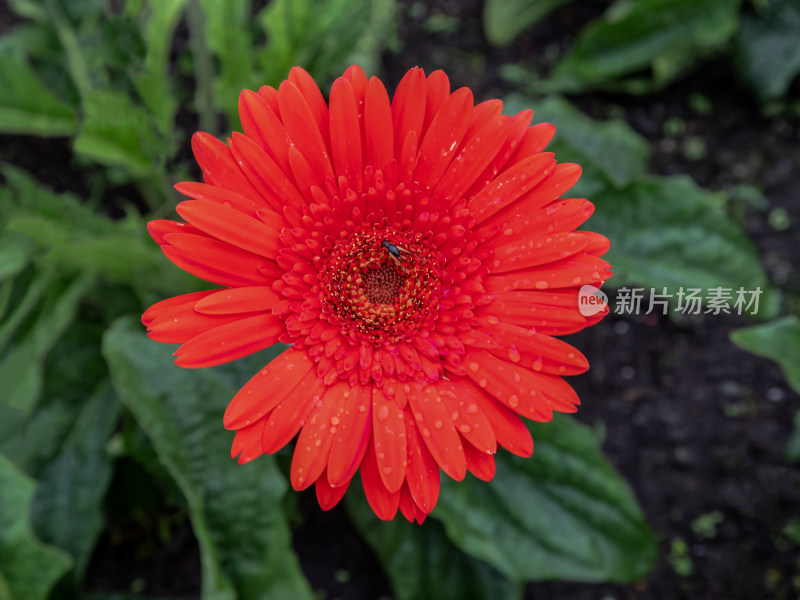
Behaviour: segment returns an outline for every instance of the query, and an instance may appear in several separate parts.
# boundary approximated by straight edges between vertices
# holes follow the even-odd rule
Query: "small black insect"
[[[409,254],[410,251],[401,247],[395,245],[391,243],[387,240],[383,240],[381,243],[388,251],[391,259],[399,266],[402,266],[400,260],[403,254]]]

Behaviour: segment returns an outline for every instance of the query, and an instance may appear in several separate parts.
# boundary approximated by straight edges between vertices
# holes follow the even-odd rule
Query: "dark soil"
[[[660,556],[653,573],[635,583],[610,585],[561,582],[532,583],[525,592],[528,600],[790,599],[800,597],[800,549],[781,532],[791,519],[800,516],[800,470],[786,461],[785,452],[798,402],[775,364],[740,351],[727,339],[731,330],[750,324],[745,318],[718,316],[683,322],[655,316],[623,317],[613,315],[572,339],[593,365],[588,374],[571,379],[584,403],[576,418],[605,431],[604,451],[634,491],[659,540]],[[800,119],[785,112],[766,117],[748,91],[737,82],[729,57],[720,55],[656,95],[635,97],[595,93],[570,98],[583,110],[599,119],[619,114],[652,144],[652,171],[661,174],[689,173],[703,187],[731,192],[741,183],[763,188],[768,206],[730,205],[758,247],[771,281],[789,297],[800,297],[800,180]],[[500,66],[517,61],[545,73],[583,25],[607,8],[609,0],[588,0],[569,4],[505,49],[490,48],[482,34],[480,0],[404,3],[398,26],[399,52],[384,55],[384,79],[391,90],[410,66],[446,70],[454,87],[470,86],[479,100],[506,95],[515,87],[501,77]],[[129,505],[108,504],[109,527],[102,538],[87,577],[88,590],[142,591],[150,596],[199,598],[199,556],[190,526],[164,499],[150,499],[138,509],[142,522],[131,521]],[[355,533],[341,508],[323,514],[312,495],[304,492],[297,500],[302,518],[295,531],[295,547],[311,584],[328,598],[367,600],[391,597],[389,585],[373,555]],[[0,139],[3,159],[29,170],[57,189],[89,193],[89,174],[74,165],[68,143],[27,137]],[[147,477],[130,465],[118,470],[110,498],[127,495],[124,477]],[[712,112],[699,115],[691,99],[698,93],[710,101]],[[794,216],[785,229],[774,228],[775,208]],[[665,122],[681,121],[681,132],[665,134]],[[145,515],[160,514],[156,523]],[[796,84],[791,97],[800,99]]]

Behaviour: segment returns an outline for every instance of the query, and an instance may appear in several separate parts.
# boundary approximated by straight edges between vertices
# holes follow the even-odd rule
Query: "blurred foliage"
[[[789,315],[765,324],[737,330],[731,333],[731,338],[735,344],[750,352],[773,360],[779,364],[789,385],[800,395],[800,319],[795,315]]]
[[[224,405],[250,375],[279,351],[276,347],[230,366],[187,372],[172,365],[169,348],[148,342],[136,318],[154,300],[199,289],[200,282],[169,264],[147,236],[145,222],[169,213],[178,199],[170,187],[193,169],[185,151],[195,125],[216,135],[238,127],[237,104],[241,89],[279,84],[294,64],[306,67],[323,88],[351,62],[376,73],[382,50],[394,48],[395,0],[273,0],[258,10],[251,0],[9,0],[8,6],[20,21],[0,39],[0,134],[67,138],[76,168],[92,172],[87,198],[54,191],[17,166],[0,164],[0,390],[0,599],[23,600],[82,596],[83,577],[104,531],[110,501],[132,522],[168,508],[190,523],[200,549],[204,599],[313,598],[292,548],[286,477],[273,456],[239,467],[228,456],[232,435],[220,426]],[[713,53],[733,51],[742,76],[762,101],[780,98],[800,69],[800,14],[793,0],[770,0],[753,6],[734,0],[619,0],[600,18],[586,26],[546,80],[517,65],[518,79],[531,84],[505,102],[508,114],[535,105],[537,118],[559,125],[552,147],[560,160],[581,163],[584,175],[574,194],[591,196],[597,207],[590,226],[612,238],[613,285],[769,288],[757,254],[723,195],[702,189],[687,178],[649,175],[649,144],[621,120],[599,121],[587,117],[563,98],[538,94],[608,89],[643,94],[664,86]],[[499,452],[494,482],[444,482],[439,505],[423,527],[378,521],[356,489],[345,498],[350,519],[381,562],[397,598],[521,598],[525,580],[563,578],[599,581],[631,580],[644,574],[654,561],[654,539],[628,487],[603,457],[592,433],[565,416],[534,429],[535,457],[524,461]],[[483,25],[489,42],[502,47],[567,5],[568,0],[486,0]],[[798,389],[798,319],[786,318],[732,334],[737,345],[780,362],[791,385]],[[140,598],[127,590],[117,594],[87,594],[93,600]],[[129,494],[110,500],[115,477]],[[774,317],[780,305],[774,292],[764,314]],[[698,111],[709,111],[707,99],[694,98]]]

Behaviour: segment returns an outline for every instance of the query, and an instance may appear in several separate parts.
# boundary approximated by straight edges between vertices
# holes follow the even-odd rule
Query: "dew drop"
[[[474,404],[469,404],[465,410],[466,414],[476,414],[478,413],[478,409],[477,405],[473,403]]]
[[[538,289],[545,289],[549,287],[549,286],[548,282],[542,280],[535,282],[535,287]]]
[[[459,426],[459,431],[462,433],[467,434],[471,432],[471,427],[467,424],[463,424]]]
[[[392,468],[388,466],[382,468],[382,470],[385,475],[390,475],[392,472]]]
[[[508,403],[512,408],[516,408],[519,404],[519,399],[517,395],[511,395],[508,399]]]
[[[442,429],[443,425],[443,422],[440,420],[436,420],[434,423],[434,427],[437,429]]]

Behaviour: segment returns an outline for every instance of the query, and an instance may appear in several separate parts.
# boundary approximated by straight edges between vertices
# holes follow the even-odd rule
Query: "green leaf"
[[[598,87],[614,87],[632,92],[643,92],[666,84],[684,70],[696,64],[701,57],[723,46],[737,30],[739,0],[708,0],[704,2],[692,0],[618,0],[603,17],[593,22],[582,31],[574,45],[553,70],[550,83],[552,88],[567,91]],[[619,83],[618,78],[638,73],[646,69],[652,70],[652,77]]]
[[[773,360],[779,364],[788,383],[800,395],[800,319],[795,315],[789,315],[761,325],[735,330],[730,335],[732,341],[738,346],[754,354]]]
[[[253,61],[255,32],[252,27],[250,0],[199,0],[205,19],[205,38],[207,46],[219,60],[219,68],[214,83],[214,96],[216,105],[225,111],[231,124],[238,124],[238,97],[242,89],[260,85],[259,78],[255,75]]]
[[[54,345],[75,318],[79,302],[91,288],[94,282],[92,276],[84,275],[67,283],[61,282],[50,287],[36,318],[29,330],[15,342],[0,365],[0,387],[3,391],[1,403],[23,415],[29,415],[40,395],[42,380],[42,372],[44,360]],[[5,423],[3,428],[11,424]]]
[[[520,33],[536,24],[554,10],[569,2],[571,0],[487,0],[484,6],[483,15],[484,31],[489,42],[495,46],[505,46],[512,42]]]
[[[110,89],[97,89],[86,92],[83,101],[85,117],[74,143],[75,151],[103,165],[124,167],[135,177],[152,176],[158,169],[157,159],[163,152],[160,140],[153,130],[153,123],[146,111],[133,103],[125,93]]]
[[[754,245],[724,211],[721,198],[698,187],[688,176],[653,177],[634,182],[621,190],[608,189],[591,197],[597,210],[589,222],[589,228],[605,235],[611,240],[611,248],[605,257],[614,269],[613,285],[618,286],[635,283],[660,290],[666,286],[674,293],[681,287],[706,290],[719,287],[732,289],[734,298],[739,287],[752,292],[758,287],[766,294],[760,300],[760,311],[768,308],[767,296],[768,282]]]
[[[33,239],[26,235],[11,231],[5,231],[0,237],[0,281],[5,281],[13,277],[23,269],[30,261],[34,256],[38,248]]]
[[[786,453],[787,460],[792,463],[800,462],[800,410],[795,415],[793,420],[794,428],[792,436],[787,444]]]
[[[143,30],[147,51],[142,71],[135,79],[135,85],[146,106],[153,115],[162,133],[170,133],[173,126],[177,103],[174,92],[171,88],[168,74],[169,56],[173,33],[187,0],[148,0],[145,12],[147,16]]]
[[[359,532],[376,553],[391,581],[395,596],[399,600],[427,600],[433,598],[444,600],[469,598],[473,600],[518,599],[522,597],[522,585],[508,581],[496,569],[462,552],[448,540],[440,524],[431,519],[422,526],[411,524],[399,517],[389,522],[381,522],[369,507],[362,494],[357,494],[353,490],[345,498],[349,515]]]
[[[106,444],[116,424],[120,406],[111,389],[100,350],[103,328],[80,319],[70,327],[48,357],[44,370],[42,398],[35,410],[23,424],[1,438],[0,450],[29,475],[39,481],[32,505],[33,525],[35,532],[43,541],[69,551],[74,561],[77,581],[81,579],[103,525],[102,505],[111,477],[111,458],[106,450]]]
[[[42,543],[33,536],[28,517],[29,508],[35,488],[34,482],[17,470],[5,456],[0,455],[0,597],[12,600],[46,600],[50,590],[64,573],[69,569],[71,561],[65,553]]]
[[[311,0],[273,0],[257,17],[267,35],[269,45],[262,51],[258,52],[258,59],[266,83],[278,84],[294,65],[302,65],[314,76],[318,84],[324,88],[325,80],[338,75],[353,62],[357,62],[368,71],[373,70],[380,51],[392,37],[395,8],[394,0],[331,0],[322,4]]]
[[[59,451],[48,463],[39,476],[39,485],[33,507],[33,519],[36,531],[44,541],[68,551],[75,561],[76,578],[80,580],[87,566],[95,544],[103,528],[102,502],[111,480],[111,461],[106,451],[106,444],[116,424],[120,406],[110,386],[107,381],[86,401]]]
[[[0,52],[0,80],[3,84],[0,88],[0,133],[13,134],[30,134],[42,136],[66,136],[74,134],[77,127],[77,118],[73,108],[55,97],[40,81],[33,70],[25,62],[8,52]]]
[[[0,170],[7,180],[11,194],[8,203],[12,208],[7,230],[17,235],[23,234],[50,251],[41,261],[42,266],[52,266],[62,272],[87,272],[112,282],[132,285],[135,289],[171,293],[177,293],[199,288],[201,281],[177,268],[164,258],[158,247],[148,236],[145,224],[135,214],[123,220],[115,221],[98,214],[72,194],[55,194],[21,170],[6,164]],[[0,346],[4,336],[0,328]]]
[[[603,456],[592,431],[568,417],[559,415],[551,423],[530,425],[535,445],[534,457],[524,459],[501,452],[496,455],[497,471],[493,481],[486,483],[470,477],[461,483],[444,478],[440,498],[432,515],[443,522],[449,538],[462,550],[489,563],[513,580],[567,579],[585,581],[630,581],[647,573],[654,563],[656,552],[654,539],[632,494],[625,483]]]
[[[548,150],[555,152],[558,162],[573,162],[581,165],[583,171],[578,185],[570,191],[571,195],[590,198],[607,187],[621,188],[646,173],[649,156],[649,147],[646,141],[621,120],[597,121],[587,116],[564,99],[553,97],[538,102],[513,94],[504,103],[506,113],[513,114],[527,108],[533,108],[535,122],[548,122],[556,126],[556,135]]]
[[[762,100],[775,99],[785,94],[794,78],[800,71],[800,5],[794,0],[771,0],[765,3],[766,11],[758,16],[745,13],[737,39],[737,65],[743,77]]]
[[[179,369],[172,362],[172,348],[152,342],[146,337],[140,324],[132,319],[123,319],[114,323],[105,336],[103,348],[115,386],[126,405],[149,436],[160,458],[184,494],[201,553],[204,599],[311,599],[313,595],[302,574],[291,546],[290,531],[280,503],[287,486],[272,457],[266,456],[241,467],[230,459],[230,446],[233,435],[222,428],[222,416],[226,405],[247,375],[238,371],[244,361],[218,368],[199,371]]]

